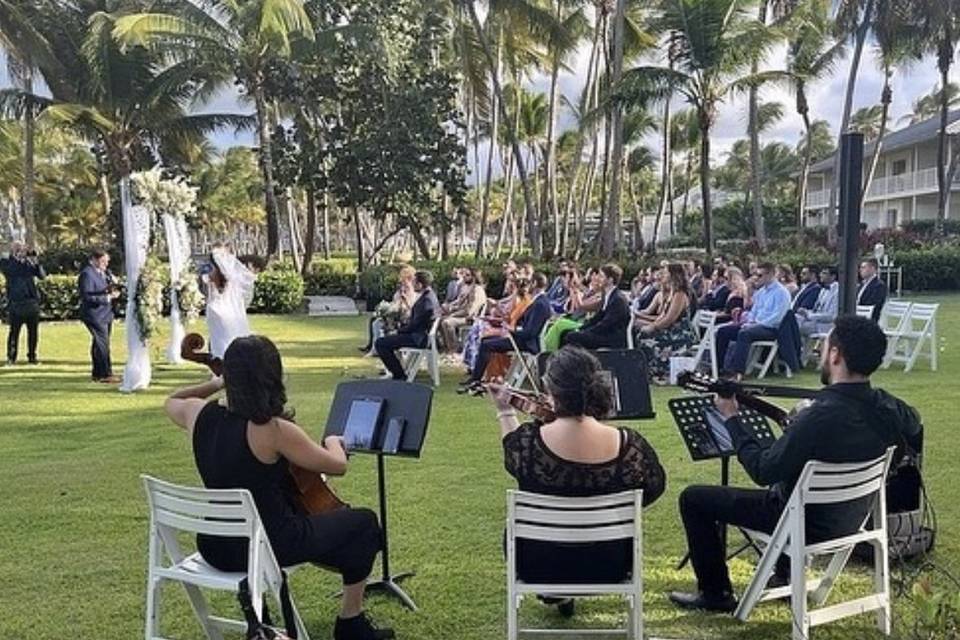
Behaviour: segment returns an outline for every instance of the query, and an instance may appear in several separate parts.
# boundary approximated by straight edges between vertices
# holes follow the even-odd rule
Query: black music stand
[[[735,452],[731,449],[724,449],[719,446],[704,418],[704,410],[713,406],[713,400],[711,396],[698,395],[675,398],[668,401],[668,406],[692,460],[696,462],[719,458],[721,462],[721,486],[729,486],[730,458]],[[763,446],[774,442],[776,437],[764,416],[748,408],[741,407],[739,413],[742,425],[753,432],[754,436]],[[745,544],[729,555],[727,559],[735,557],[744,551],[751,548],[758,550],[755,543],[743,529],[738,527],[746,540]],[[676,568],[683,568],[689,560],[689,551]]]
[[[413,611],[417,610],[415,603],[397,584],[406,578],[414,576],[414,572],[390,574],[385,469],[385,456],[419,458],[424,443],[432,405],[433,389],[427,385],[390,380],[360,380],[341,383],[337,386],[327,422],[324,437],[332,435],[342,435],[353,400],[359,398],[380,398],[385,402],[381,420],[383,425],[387,425],[392,417],[403,418],[405,423],[402,439],[396,454],[379,451],[359,451],[355,453],[369,453],[377,456],[379,505],[382,534],[381,580],[367,583],[367,591],[381,591],[398,598],[402,603]]]

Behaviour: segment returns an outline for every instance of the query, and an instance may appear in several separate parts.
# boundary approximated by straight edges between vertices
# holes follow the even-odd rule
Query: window
[[[892,175],[900,175],[906,173],[907,169],[907,161],[904,159],[893,161],[892,168]]]
[[[887,210],[886,223],[886,228],[896,228],[898,225],[898,209],[892,208]]]

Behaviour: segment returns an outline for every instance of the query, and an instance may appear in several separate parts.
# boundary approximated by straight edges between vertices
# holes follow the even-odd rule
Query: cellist
[[[251,492],[272,547],[282,567],[311,562],[340,572],[344,587],[341,610],[334,627],[334,640],[372,640],[395,637],[392,630],[376,628],[362,609],[365,584],[381,546],[381,530],[376,516],[371,510],[346,507],[310,515],[304,512],[293,498],[290,464],[318,473],[343,476],[349,463],[340,436],[328,436],[320,446],[292,420],[292,412],[287,409],[281,358],[274,344],[264,336],[249,336],[235,339],[227,349],[222,362],[223,376],[175,392],[165,401],[165,411],[172,421],[186,430],[192,441],[195,461],[206,488],[244,488]],[[223,571],[245,571],[247,559],[247,540],[198,536],[198,550],[209,564]],[[223,388],[226,392],[226,406],[210,398]]]

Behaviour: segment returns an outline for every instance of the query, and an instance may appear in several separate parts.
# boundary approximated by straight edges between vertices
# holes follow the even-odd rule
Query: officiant
[[[92,369],[92,380],[101,383],[118,383],[119,379],[113,375],[110,353],[110,337],[114,316],[113,301],[120,296],[120,291],[114,284],[112,275],[108,270],[110,255],[103,250],[93,250],[91,254],[89,263],[81,272],[78,279],[78,285],[80,301],[80,317],[92,337],[91,351]]]

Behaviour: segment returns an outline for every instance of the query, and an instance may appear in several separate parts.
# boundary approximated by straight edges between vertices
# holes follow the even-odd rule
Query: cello
[[[304,513],[311,515],[327,512],[347,506],[329,487],[323,475],[303,468],[288,462],[288,473],[291,480],[290,484],[291,498]],[[209,352],[204,352],[205,340],[200,334],[192,333],[185,336],[181,344],[181,357],[186,360],[207,366],[214,375],[221,376],[223,372],[223,360]]]

